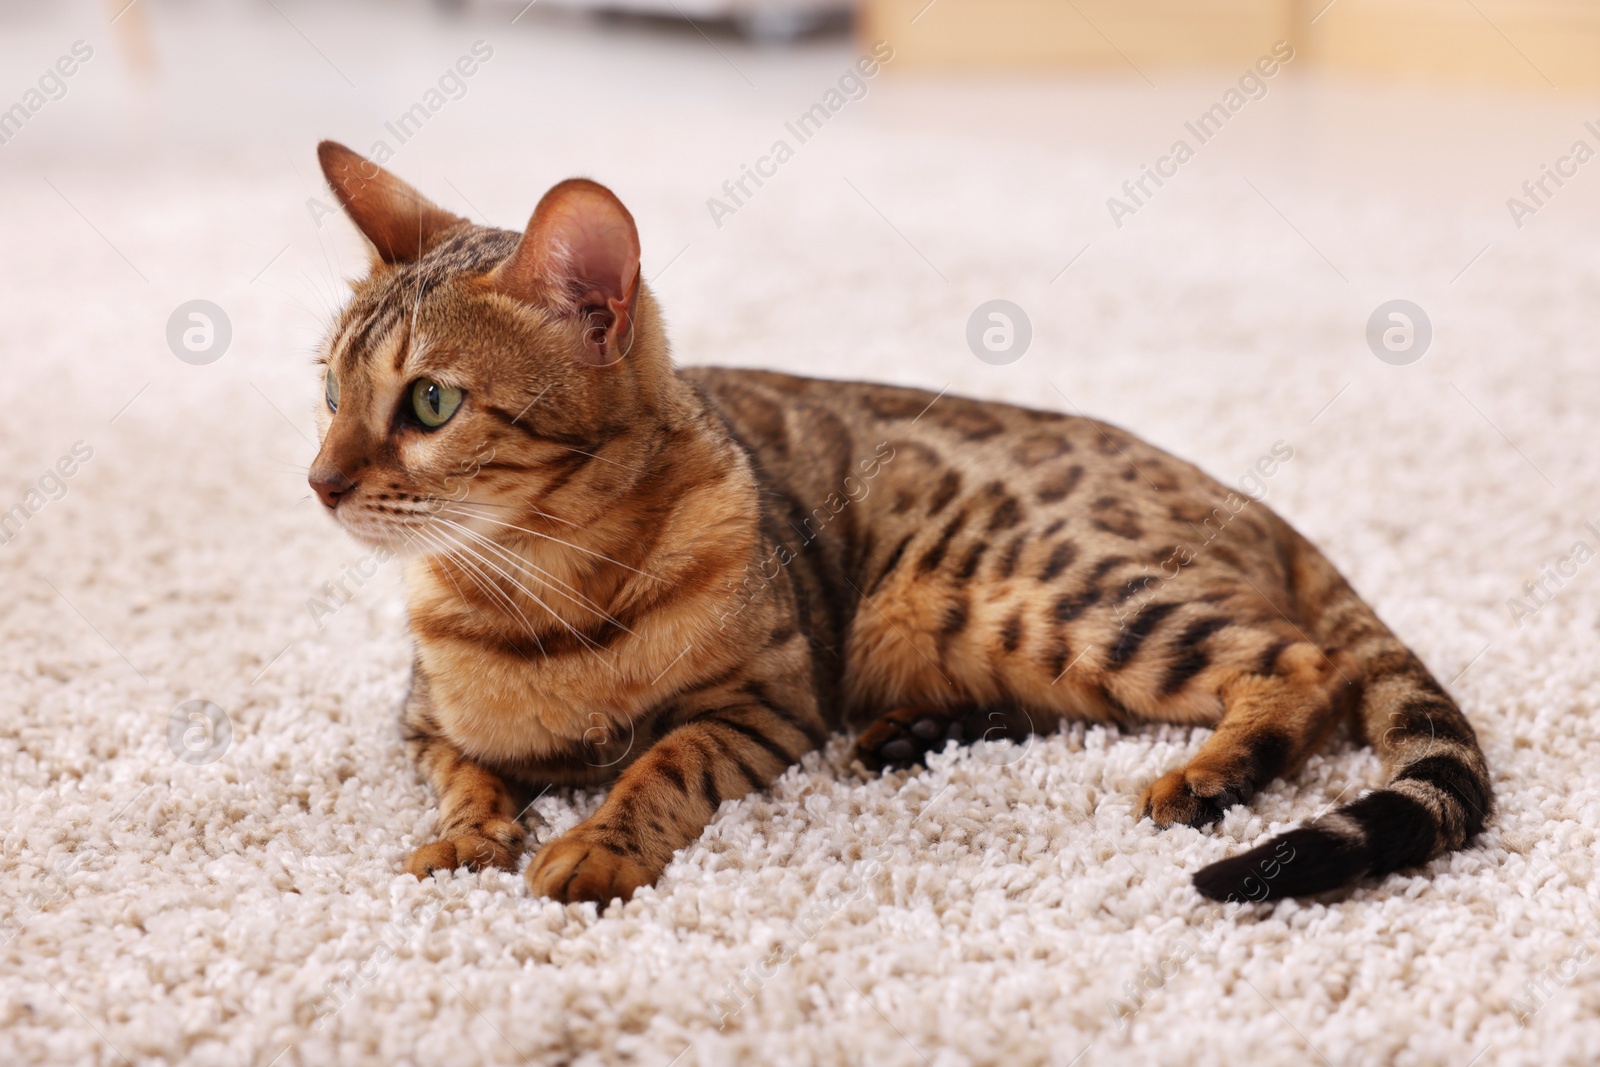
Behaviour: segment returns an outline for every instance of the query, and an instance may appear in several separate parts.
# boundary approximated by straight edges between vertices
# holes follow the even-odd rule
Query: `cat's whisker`
[[[440,572],[456,591],[459,598],[465,604],[467,597],[446,566],[446,568],[440,568]],[[415,539],[432,546],[430,542],[424,541],[423,530],[419,529],[415,532]],[[440,550],[435,546],[432,555],[440,555]],[[448,558],[448,552],[442,553]]]
[[[662,578],[624,563],[595,550],[571,543],[547,534],[529,529],[486,516],[467,513],[457,513],[466,517],[520,531],[529,535],[546,539],[569,548],[601,559],[616,566],[659,582],[666,582]]]
[[[454,549],[445,547],[442,554],[450,561],[463,568],[463,573],[498,603],[504,604],[522,621],[527,631],[534,639],[542,654],[548,657],[537,629],[509,594],[499,587],[477,565],[462,554],[466,547],[455,541],[442,531],[433,531],[426,536],[429,543],[437,545],[443,543],[454,545]]]
[[[411,319],[411,328],[410,337],[418,340],[417,321],[421,300],[425,292],[422,269],[419,265],[414,271],[416,286]],[[415,340],[413,351],[417,356],[421,354],[420,349],[425,348],[425,342]]]
[[[458,500],[451,498],[435,498],[443,502],[470,505],[480,507],[498,508],[516,512],[529,512],[543,518],[577,528],[581,528],[581,524],[565,518],[543,510],[531,504],[503,504],[485,501],[474,500],[465,498]]]
[[[548,614],[562,624],[574,637],[597,653],[604,653],[604,648],[582,633],[549,606],[545,601],[492,561],[470,546],[463,543],[445,531],[435,531],[439,536],[448,540],[462,552],[492,570],[511,586],[531,599]],[[513,607],[532,632],[532,624],[513,603]],[[465,563],[465,557],[458,557]],[[503,596],[510,597],[501,590]]]
[[[319,226],[315,227],[315,238],[321,258],[322,274],[328,285],[328,290],[331,296],[324,298],[324,302],[330,306],[330,316],[337,317],[340,294],[345,291],[344,279],[329,255],[328,241],[332,237]],[[300,183],[308,195],[316,195],[311,186],[307,185],[298,168],[291,158],[290,165]],[[296,273],[315,281],[306,271],[301,270]],[[321,296],[321,289],[313,288]]]
[[[582,633],[556,612],[541,598],[492,561],[469,546],[453,539],[463,552],[469,553],[473,558],[494,571],[513,587],[536,602],[541,608],[564,626],[574,637],[597,653],[601,653],[605,650],[596,642]]]
[[[434,539],[452,546],[451,557],[464,564],[482,564],[476,568],[479,574],[487,575],[483,567],[490,569],[514,589],[532,599],[549,614],[555,615],[545,602],[515,578],[472,547],[447,531],[435,528],[430,531]],[[496,584],[495,591],[510,602],[529,629],[533,629],[533,625],[509,598],[508,594]]]
[[[544,568],[511,552],[491,539],[465,526],[446,519],[440,520],[458,529],[540,582],[548,588],[553,585],[561,587],[552,590],[595,613],[605,621],[632,635],[637,636],[631,629],[608,613],[596,602],[586,596],[576,587],[571,585]]]
[[[635,467],[613,460],[598,455],[572,446],[558,445],[560,447],[572,453],[579,454],[624,469],[632,471],[643,476],[647,476],[647,472]]]
[[[564,596],[569,600],[597,614],[604,620],[633,636],[638,636],[634,631],[608,613],[580,591],[539,566],[512,553],[492,540],[462,524],[446,518],[439,518],[438,520],[472,538],[486,548],[494,552],[511,566],[522,571],[550,588],[552,582],[561,588],[551,590]]]
[[[288,291],[262,278],[261,283],[268,288],[284,297],[312,318],[320,323],[324,319],[324,315],[318,313]]]
[[[316,279],[303,270],[297,270],[296,275],[305,283],[307,290],[311,292],[324,307],[326,315],[331,318],[337,314],[338,310],[337,302],[316,283]]]
[[[521,616],[520,608],[477,567],[458,553],[442,546],[438,546],[437,551],[447,564],[454,567],[477,588],[486,593],[497,606],[502,606]],[[542,643],[530,623],[523,617],[524,625],[534,638],[541,654],[545,654]],[[461,587],[457,586],[458,593]]]

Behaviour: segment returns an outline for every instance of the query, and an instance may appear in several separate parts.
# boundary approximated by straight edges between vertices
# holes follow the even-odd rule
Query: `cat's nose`
[[[323,504],[331,510],[336,508],[340,500],[356,487],[356,483],[336,468],[331,468],[326,470],[313,469],[309,478],[309,483]]]

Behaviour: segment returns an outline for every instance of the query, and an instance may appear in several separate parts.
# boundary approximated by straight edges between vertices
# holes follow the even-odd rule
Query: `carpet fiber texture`
[[[97,7],[7,37],[4,68],[40,70],[79,36],[97,47],[69,90],[4,149],[0,356],[6,378],[0,507],[27,511],[0,545],[0,1062],[8,1064],[834,1064],[1593,1064],[1599,1056],[1600,562],[1594,311],[1600,304],[1600,175],[1583,172],[1518,228],[1504,201],[1580,136],[1594,100],[1374,91],[1285,80],[1119,221],[1105,204],[1232,83],[1227,73],[1175,83],[932,82],[886,72],[728,216],[706,207],[855,61],[842,43],[774,53],[645,27],[591,27],[486,7],[455,23],[286,6],[296,30],[264,7],[221,29],[157,8],[153,79],[125,66]],[[1332,900],[1224,908],[1191,890],[1190,873],[1379,782],[1376,758],[1344,738],[1208,830],[1156,830],[1132,812],[1140,788],[1196,751],[1206,730],[1073,727],[1023,745],[948,751],[914,774],[859,775],[839,738],[765,791],[730,804],[653,888],[607,911],[530,899],[520,874],[460,872],[421,884],[398,869],[433,826],[432,798],[405,758],[395,724],[410,661],[398,575],[338,533],[305,493],[318,385],[308,355],[362,254],[314,176],[314,140],[334,136],[363,149],[480,38],[495,55],[391,165],[453,209],[514,228],[552,181],[581,172],[611,183],[635,213],[680,360],[865,377],[1101,415],[1237,483],[1280,440],[1295,453],[1269,480],[1267,501],[1318,542],[1458,697],[1481,733],[1500,810],[1475,847]],[[968,314],[996,296],[1021,304],[1033,322],[1031,347],[1005,367],[978,361],[964,340]],[[1430,350],[1406,367],[1377,360],[1364,338],[1372,310],[1396,297],[1421,304],[1433,323]],[[231,346],[208,366],[174,359],[166,334],[175,307],[203,297],[226,310]],[[535,845],[594,811],[601,794],[557,792],[536,800],[524,818]]]

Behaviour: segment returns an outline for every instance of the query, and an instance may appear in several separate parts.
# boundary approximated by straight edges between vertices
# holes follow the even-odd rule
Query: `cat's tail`
[[[1487,765],[1474,731],[1459,708],[1415,655],[1386,627],[1317,548],[1283,524],[1285,553],[1289,562],[1295,606],[1314,639],[1326,647],[1347,650],[1360,666],[1363,689],[1354,717],[1355,731],[1379,752],[1388,784],[1244,853],[1205,867],[1193,877],[1201,894],[1216,900],[1265,900],[1318,893],[1422,863],[1442,852],[1458,849],[1482,829],[1491,811],[1492,797]]]

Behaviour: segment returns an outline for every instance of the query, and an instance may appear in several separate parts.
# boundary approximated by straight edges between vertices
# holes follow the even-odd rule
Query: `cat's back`
[[[868,382],[824,379],[757,370],[691,366],[680,373],[706,393],[769,477],[804,501],[824,499],[830,492],[846,493],[845,477],[865,465],[878,471],[868,494],[886,496],[890,514],[935,516],[964,490],[979,489],[996,498],[1004,515],[1026,512],[1030,504],[1051,509],[1071,497],[1086,509],[1110,507],[1107,496],[1126,502],[1146,497],[1160,498],[1168,510],[1191,511],[1200,504],[1214,507],[1236,492],[1194,466],[1115,426],[1090,418],[914,388]]]

